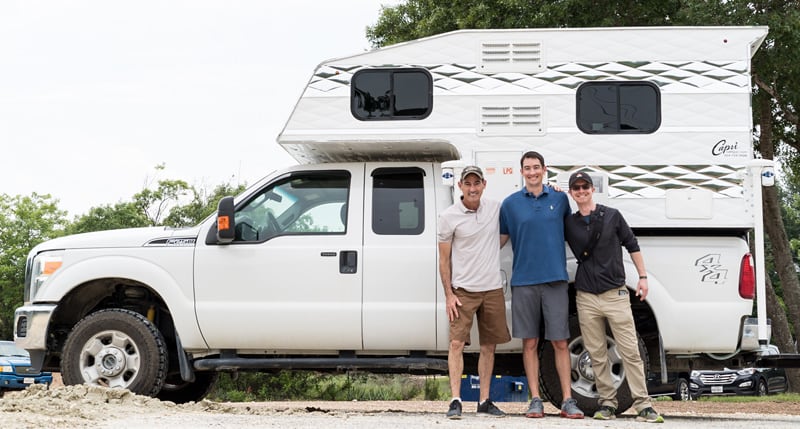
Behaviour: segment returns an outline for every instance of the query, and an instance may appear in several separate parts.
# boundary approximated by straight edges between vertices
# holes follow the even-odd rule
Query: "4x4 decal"
[[[701,281],[705,283],[721,284],[724,283],[727,277],[728,270],[722,267],[720,260],[720,254],[709,254],[695,260],[695,266],[700,268],[701,277]]]

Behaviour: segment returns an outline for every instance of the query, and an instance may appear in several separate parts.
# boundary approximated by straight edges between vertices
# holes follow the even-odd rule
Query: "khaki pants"
[[[590,355],[599,397],[599,405],[618,407],[608,356],[607,347],[605,321],[607,320],[623,363],[626,378],[634,401],[633,406],[637,412],[652,406],[647,390],[643,362],[639,353],[637,335],[630,307],[629,294],[627,287],[623,286],[597,295],[587,292],[577,291],[576,301],[581,331],[585,347]]]

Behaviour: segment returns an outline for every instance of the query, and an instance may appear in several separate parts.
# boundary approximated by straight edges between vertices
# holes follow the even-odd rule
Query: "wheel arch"
[[[168,341],[171,350],[175,350],[174,342],[175,332],[179,333],[183,344],[200,345],[205,346],[194,312],[191,276],[187,276],[189,284],[181,285],[176,281],[176,277],[157,264],[140,258],[121,256],[107,256],[94,258],[71,264],[47,285],[47,300],[58,303],[50,322],[49,331],[48,357],[45,361],[45,366],[50,369],[57,368],[63,343],[73,326],[90,313],[107,308],[124,308],[139,313],[152,320]],[[187,266],[187,272],[191,273],[191,269]]]

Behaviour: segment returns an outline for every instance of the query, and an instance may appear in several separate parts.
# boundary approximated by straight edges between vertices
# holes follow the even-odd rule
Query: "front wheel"
[[[599,396],[595,383],[595,377],[590,356],[584,345],[580,330],[577,315],[571,315],[570,320],[570,338],[568,342],[570,365],[571,389],[571,397],[576,400],[579,408],[587,415],[593,415],[599,408],[598,400]],[[543,394],[548,398],[553,405],[559,408],[564,398],[555,365],[555,353],[551,343],[547,342],[540,348],[540,383]],[[607,334],[607,347],[611,370],[613,385],[617,392],[616,397],[618,403],[617,412],[621,413],[631,407],[634,401],[627,383],[625,369],[615,340]],[[637,334],[639,352],[645,368],[648,366],[648,355],[643,341]]]
[[[160,391],[166,375],[167,361],[167,350],[164,339],[156,327],[141,314],[125,309],[107,309],[90,314],[76,324],[68,336],[63,349],[61,370],[64,383],[68,385],[85,384],[124,388],[141,395],[154,396]]]
[[[677,379],[676,386],[676,390],[674,395],[672,395],[672,399],[678,401],[686,401],[690,399],[689,387],[687,379],[681,377]]]

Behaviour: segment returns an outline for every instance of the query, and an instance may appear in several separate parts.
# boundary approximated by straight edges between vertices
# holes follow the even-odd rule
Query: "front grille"
[[[738,376],[734,373],[725,373],[723,374],[704,374],[700,375],[700,380],[706,385],[722,385],[731,384]]]
[[[40,373],[33,368],[29,366],[16,366],[15,368],[15,372],[16,374],[21,376],[34,375]]]

